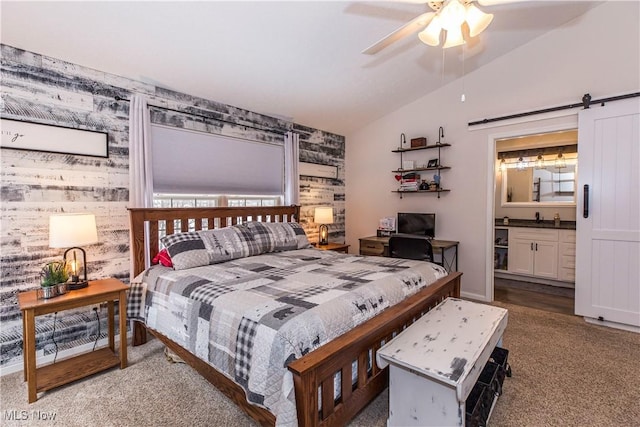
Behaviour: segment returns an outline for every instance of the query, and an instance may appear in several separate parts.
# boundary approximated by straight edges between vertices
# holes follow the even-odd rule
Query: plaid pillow
[[[253,233],[255,239],[258,243],[263,251],[262,253],[284,251],[307,248],[311,246],[304,230],[300,224],[293,222],[274,223],[264,222],[250,222],[246,225]]]
[[[260,248],[253,235],[245,225],[236,225],[219,229],[201,231],[200,235],[203,240],[209,256],[208,264],[214,264],[239,258],[257,255],[261,253]]]
[[[299,249],[311,247],[303,228],[297,223],[272,223],[250,222],[245,224],[216,229],[192,232],[179,233],[163,237],[161,240],[167,251],[173,264],[174,269],[180,270],[224,262],[234,259],[258,255],[264,253]]]
[[[205,245],[198,232],[185,232],[164,236],[161,240],[163,246],[167,249],[172,261],[174,269],[179,270],[201,266],[209,264],[209,257]]]

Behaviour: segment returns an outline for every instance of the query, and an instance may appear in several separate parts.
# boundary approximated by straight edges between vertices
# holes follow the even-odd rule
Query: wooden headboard
[[[300,213],[300,206],[290,206],[258,207],[217,207],[195,208],[129,208],[130,216],[131,253],[133,263],[133,278],[141,273],[150,263],[149,256],[155,255],[160,249],[159,230],[164,228],[167,235],[182,232],[206,229],[221,228],[249,221],[272,222],[290,222],[299,221]]]

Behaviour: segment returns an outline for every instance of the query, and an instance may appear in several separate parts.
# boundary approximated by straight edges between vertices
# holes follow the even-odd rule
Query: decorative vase
[[[58,295],[57,292],[57,286],[55,285],[53,286],[49,286],[41,287],[42,295],[42,299],[47,299],[52,298]]]
[[[60,283],[56,285],[55,284],[57,295],[62,295],[66,293],[67,289],[67,284],[65,281],[64,283]]]

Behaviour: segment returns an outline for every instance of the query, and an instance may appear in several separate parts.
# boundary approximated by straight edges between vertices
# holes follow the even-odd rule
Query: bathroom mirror
[[[500,186],[501,202],[502,207],[534,207],[575,206],[576,200],[577,170],[577,130],[570,130],[543,134],[533,135],[496,141],[497,157],[496,166],[500,172],[497,184]]]

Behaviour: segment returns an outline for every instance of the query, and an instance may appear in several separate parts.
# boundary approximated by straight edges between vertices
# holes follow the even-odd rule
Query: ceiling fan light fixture
[[[465,19],[469,27],[469,33],[470,37],[474,37],[484,31],[493,20],[493,14],[488,14],[483,12],[471,3],[467,5],[466,11],[466,15]]]
[[[436,15],[425,29],[418,34],[419,39],[424,43],[431,46],[438,46],[440,43],[440,37],[442,29],[439,16]]]
[[[451,0],[443,7],[438,15],[441,19],[441,23],[442,27],[448,31],[457,29],[464,23],[466,15],[466,10],[464,6],[457,0]]]
[[[461,27],[456,28],[448,29],[446,33],[446,38],[442,48],[448,48],[458,46],[466,43],[465,42]]]

